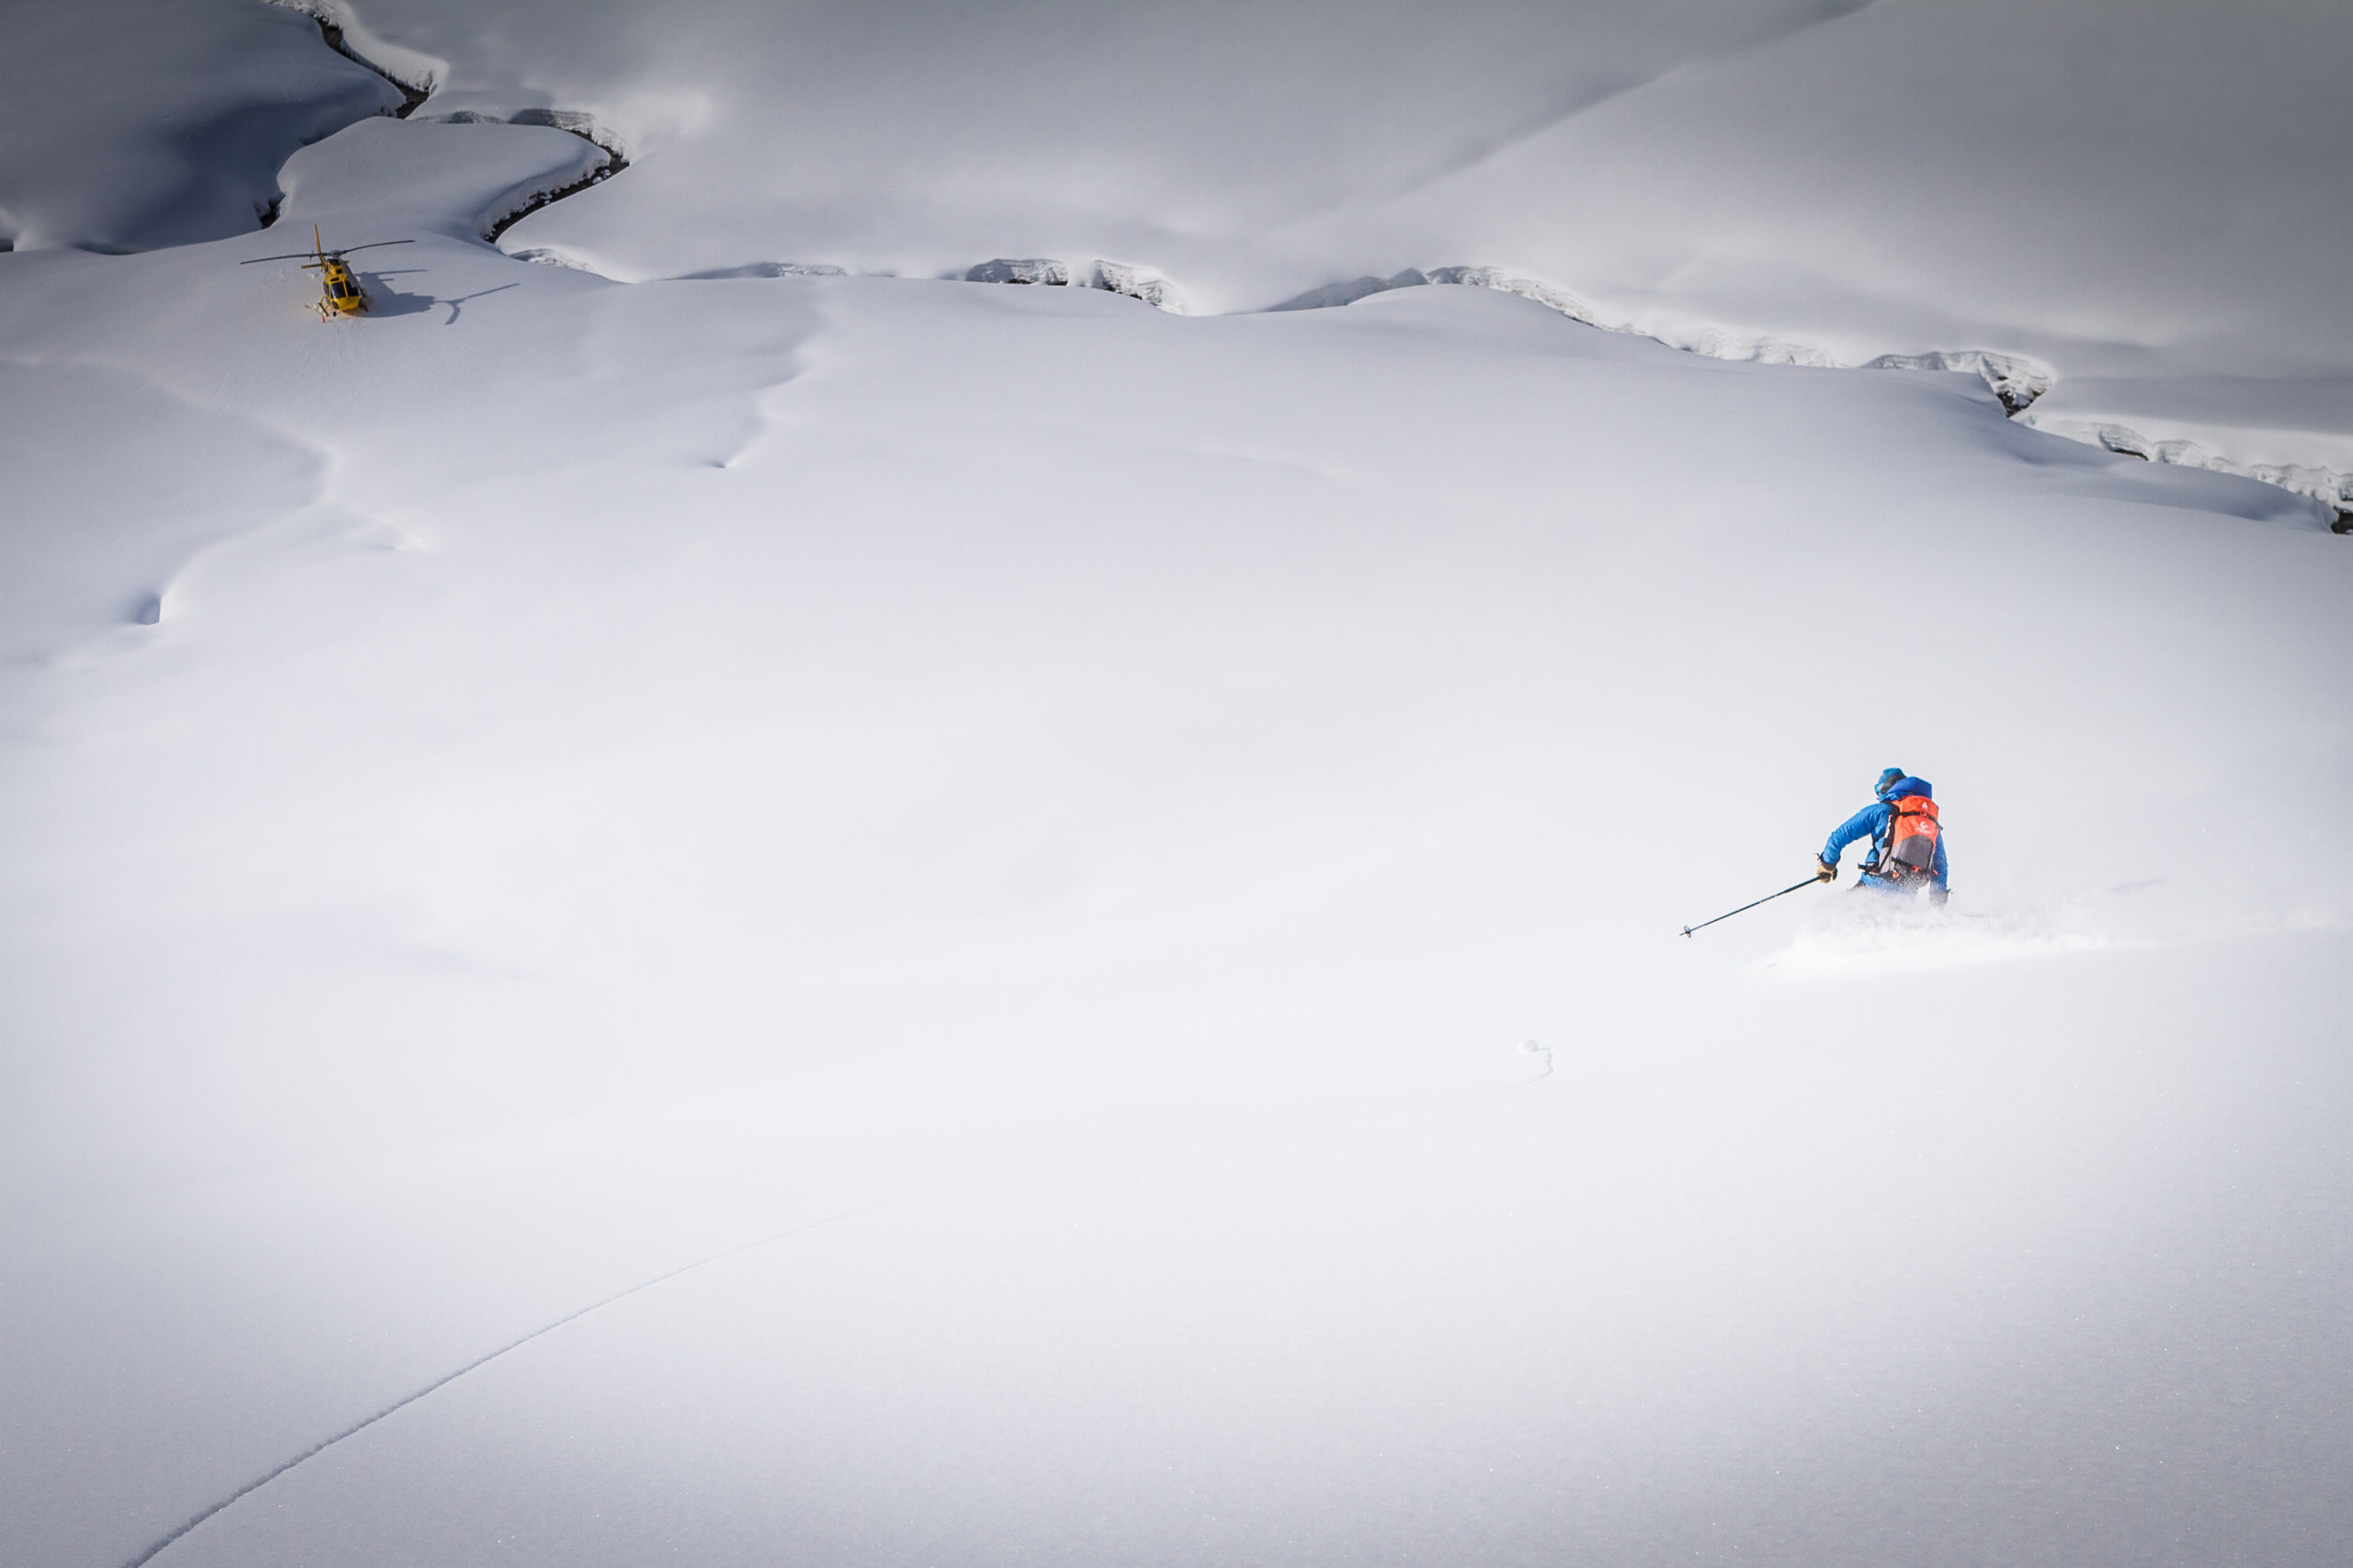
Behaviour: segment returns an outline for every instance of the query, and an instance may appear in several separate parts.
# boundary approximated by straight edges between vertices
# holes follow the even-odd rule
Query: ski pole
[[[1682,928],[1681,934],[1688,937],[1697,930],[1750,909],[1824,880],[1819,877],[1812,877],[1801,882],[1707,921]]]

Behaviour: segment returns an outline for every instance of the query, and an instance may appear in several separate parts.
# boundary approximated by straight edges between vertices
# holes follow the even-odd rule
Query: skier
[[[1947,855],[1930,784],[1893,767],[1880,775],[1873,801],[1833,831],[1818,858],[1817,881],[1835,881],[1841,855],[1847,845],[1869,836],[1871,850],[1859,870],[1858,886],[1890,892],[1915,892],[1925,885],[1933,902],[1941,906],[1949,897]]]

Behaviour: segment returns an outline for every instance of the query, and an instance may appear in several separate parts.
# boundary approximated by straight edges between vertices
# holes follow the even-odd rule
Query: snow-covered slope
[[[648,161],[646,176],[539,219],[531,241],[589,257],[617,276],[645,278],[773,259],[940,276],[992,256],[1109,256],[1163,271],[1203,310],[1256,309],[1345,278],[1452,266],[1489,267],[1587,300],[1602,319],[1733,356],[1804,354],[1858,365],[1882,355],[1989,348],[2047,361],[2063,381],[2040,423],[2128,449],[2195,438],[2171,457],[2321,471],[2268,477],[2337,495],[2353,469],[2345,387],[2353,384],[2353,328],[2339,260],[2353,239],[2353,166],[2333,103],[2353,60],[2353,9],[2317,0],[2236,7],[2143,0],[1910,0],[1454,6],[1199,4],[1119,9],[1041,0],[1017,6],[671,4],[379,0],[365,9],[381,32],[452,60],[446,107],[501,113],[537,104],[592,111]]]
[[[1256,309],[1355,278],[1466,267],[1577,306],[1591,318],[1718,355],[1859,365],[1886,357],[1992,350],[2057,372],[2035,424],[2114,450],[2251,474],[2353,509],[2353,327],[2340,278],[2353,187],[2331,102],[2353,57],[2353,11],[2314,0],[2234,7],[2118,0],[2002,0],[1959,8],[1927,0],[1334,6],[1322,0],[1120,8],[1044,0],[1004,6],[500,0],[310,0],[304,6],[402,81],[437,88],[430,114],[574,116],[647,173],[540,216],[515,242],[632,279],[783,264],[949,277],[997,256],[1141,267],[1199,310]],[[330,90],[286,56],[297,17],[253,0],[19,9],[0,141],[0,207],[24,244],[134,246],[207,235],[268,199],[267,155],[354,118],[357,80]],[[125,92],[153,78],[172,83],[161,101]]]
[[[51,1563],[1233,1562],[2312,1563],[2353,1541],[2336,1459],[2348,1436],[2347,844],[2327,827],[2353,749],[2336,691],[2353,558],[2282,490],[2126,458],[2022,426],[1974,375],[1832,371],[1692,356],[1489,289],[1404,287],[1329,309],[1184,317],[1108,291],[860,277],[629,281],[515,260],[480,236],[606,155],[554,128],[425,120],[533,107],[480,85],[518,58],[369,14],[380,33],[449,61],[450,97],[294,153],[276,230],[120,257],[49,247],[0,257],[0,1558]],[[1679,926],[1787,883],[1890,762],[1938,782],[1960,890],[1944,920],[1810,890],[1683,942]],[[557,222],[665,178],[654,123],[555,75],[541,102],[628,131],[631,170],[517,223],[504,245],[587,245]],[[294,263],[240,266],[314,224],[362,253],[374,313],[322,324]],[[551,60],[644,50],[625,29]]]
[[[405,95],[386,78],[325,49],[317,24],[297,11],[248,0],[81,0],[70,5],[18,3],[0,7],[0,244],[26,249],[71,245],[105,251],[138,250],[248,233],[276,215],[278,168],[290,151],[362,118],[400,108]]]

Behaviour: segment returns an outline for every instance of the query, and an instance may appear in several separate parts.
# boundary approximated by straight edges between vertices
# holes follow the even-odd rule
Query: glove
[[[1940,908],[1947,903],[1949,894],[1949,889],[1944,887],[1932,887],[1929,895],[1932,904]]]
[[[1823,859],[1817,857],[1817,881],[1826,882],[1835,882],[1837,876],[1837,868],[1836,864]]]

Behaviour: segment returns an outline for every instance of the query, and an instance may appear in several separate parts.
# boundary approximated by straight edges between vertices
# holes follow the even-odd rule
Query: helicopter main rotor
[[[363,244],[329,250],[322,247],[308,253],[288,253],[283,255],[254,258],[244,261],[239,265],[252,265],[264,262],[286,259],[305,259],[311,266],[326,259],[340,259],[357,250],[415,243],[414,239],[400,239],[387,242],[372,242]]]

